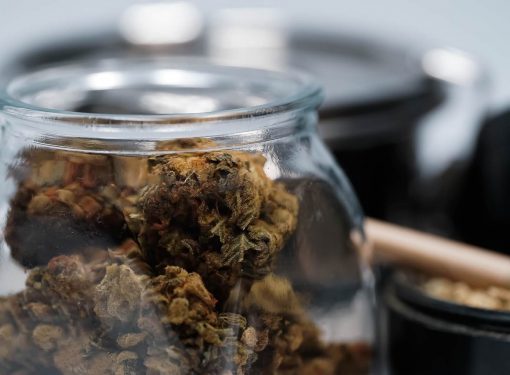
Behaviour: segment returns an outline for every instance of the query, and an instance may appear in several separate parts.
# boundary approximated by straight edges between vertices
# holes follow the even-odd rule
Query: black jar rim
[[[510,332],[510,313],[505,311],[484,309],[465,305],[435,298],[426,294],[415,283],[417,276],[408,272],[396,272],[392,278],[391,286],[397,297],[419,311],[433,317],[446,321],[457,324],[461,323],[474,328],[504,332]]]
[[[246,141],[257,141],[251,136],[255,131],[269,140],[292,133],[292,128],[285,132],[275,130],[287,126],[307,113],[315,113],[323,98],[321,87],[307,74],[296,71],[273,71],[217,64],[209,59],[190,57],[129,57],[127,58],[91,59],[48,67],[16,77],[0,89],[0,119],[15,124],[19,128],[23,125],[44,138],[46,143],[51,144],[50,138],[73,138],[103,140],[163,140],[202,137],[222,139],[239,135]],[[41,96],[55,90],[54,94],[63,98],[80,90],[92,90],[95,86],[87,87],[85,83],[96,82],[95,90],[115,90],[124,88],[126,84],[142,85],[145,78],[152,79],[151,83],[161,88],[166,84],[176,88],[190,87],[196,90],[214,90],[216,85],[226,85],[235,93],[237,89],[241,95],[259,95],[258,101],[230,105],[230,107],[203,111],[176,113],[148,113],[138,114],[91,112],[41,105]],[[85,87],[73,87],[75,80]],[[162,81],[158,82],[156,78],[157,73]],[[129,78],[129,74],[137,76]]]

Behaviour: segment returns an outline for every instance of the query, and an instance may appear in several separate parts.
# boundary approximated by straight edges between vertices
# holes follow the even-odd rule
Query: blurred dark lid
[[[362,113],[369,111],[379,110],[413,98],[430,99],[435,96],[435,90],[430,79],[424,72],[421,66],[420,57],[413,54],[403,49],[371,40],[342,35],[320,34],[298,32],[291,35],[289,60],[292,65],[310,72],[316,77],[323,86],[325,91],[325,101],[321,109],[321,117],[325,118]]]
[[[285,54],[287,65],[307,71],[314,75],[323,86],[325,91],[325,100],[320,110],[321,120],[350,119],[340,126],[328,127],[326,138],[364,137],[400,132],[400,128],[409,128],[415,117],[420,116],[436,104],[440,98],[437,82],[427,76],[421,66],[421,56],[414,55],[404,48],[387,44],[376,40],[348,35],[310,32],[309,30],[294,30],[289,35],[288,47]],[[155,47],[130,45],[114,33],[110,35],[98,35],[80,39],[63,40],[35,48],[20,56],[11,65],[11,71],[26,71],[43,65],[96,55],[105,56],[124,54],[165,54],[205,56],[209,53],[205,39],[205,34],[193,41],[185,44]],[[359,124],[359,119],[363,119],[363,124]]]

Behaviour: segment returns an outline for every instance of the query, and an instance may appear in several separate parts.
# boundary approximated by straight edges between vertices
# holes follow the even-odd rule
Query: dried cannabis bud
[[[178,152],[151,158],[139,158],[28,150],[22,158],[29,167],[14,176],[20,183],[12,201],[5,236],[13,257],[29,270],[25,289],[18,294],[0,298],[0,374],[143,374],[154,375],[215,374],[219,375],[268,374],[367,374],[369,353],[363,345],[327,345],[321,340],[319,330],[307,316],[301,300],[288,280],[273,274],[275,259],[297,226],[298,200],[280,183],[270,180],[264,172],[265,159],[260,155],[236,151]],[[160,145],[161,151],[214,148],[211,142],[204,140],[169,142]]]
[[[206,367],[213,373],[217,373],[230,363],[230,351],[224,349],[232,345],[233,331],[228,319],[219,317],[215,310],[216,300],[207,290],[198,274],[190,274],[178,267],[168,266],[164,275],[153,278],[137,273],[129,266],[130,262],[119,263],[119,257],[109,257],[107,262],[85,263],[77,256],[60,256],[51,260],[48,267],[40,267],[31,271],[25,292],[0,301],[0,339],[2,346],[0,353],[1,370],[8,372],[20,370],[34,372],[42,368],[51,373],[61,372],[65,374],[113,373],[140,373],[143,365],[154,374],[184,374],[192,372],[200,373]],[[247,363],[247,357],[233,360],[236,371]],[[97,280],[99,266],[105,268],[102,280]],[[73,298],[76,305],[69,304]]]
[[[63,152],[31,151],[24,154],[22,159],[30,166],[27,176],[14,176],[22,181],[12,202],[4,237],[11,248],[12,256],[27,268],[45,264],[53,257],[60,254],[67,254],[84,250],[90,247],[114,246],[120,243],[130,235],[122,212],[118,207],[135,187],[139,187],[141,176],[125,181],[130,177],[114,168],[118,164],[123,165],[128,162],[119,157],[114,158],[98,155],[88,155]],[[142,164],[136,158],[134,168],[121,168],[144,176],[143,171],[147,171],[146,162]]]
[[[146,253],[149,262],[161,268],[168,264],[177,265],[200,274],[211,291],[223,302],[228,295],[229,291],[238,281],[240,277],[259,278],[270,272],[275,256],[283,247],[287,238],[296,227],[298,206],[296,197],[287,192],[283,186],[268,179],[263,170],[265,160],[260,156],[237,152],[211,152],[203,154],[183,154],[158,157],[150,160],[151,172],[161,178],[158,183],[149,185],[143,190],[138,201],[139,213],[131,216],[131,227],[139,228],[138,240]]]
[[[255,282],[244,299],[242,309],[250,324],[255,328],[260,352],[258,361],[253,366],[254,373],[305,374],[368,374],[370,370],[370,360],[371,354],[369,348],[366,344],[336,344],[327,345],[322,342],[319,330],[303,310],[302,303],[287,280],[269,273],[264,279]]]

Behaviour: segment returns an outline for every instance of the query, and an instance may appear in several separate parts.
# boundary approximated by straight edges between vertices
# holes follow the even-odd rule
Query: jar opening
[[[308,77],[300,73],[288,73],[219,65],[200,59],[156,58],[125,58],[92,60],[47,68],[20,76],[12,80],[0,94],[0,110],[6,115],[53,127],[53,133],[61,135],[63,130],[93,128],[94,134],[109,134],[121,131],[134,132],[143,138],[155,132],[178,133],[183,130],[180,126],[186,125],[186,132],[193,132],[195,124],[199,124],[198,134],[206,130],[204,124],[222,122],[239,124],[239,120],[250,119],[252,131],[265,125],[253,120],[315,109],[321,101],[320,88]],[[232,129],[224,129],[225,134],[237,131],[237,126],[231,125]]]

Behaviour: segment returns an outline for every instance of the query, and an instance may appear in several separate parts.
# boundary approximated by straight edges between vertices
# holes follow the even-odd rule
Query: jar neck
[[[140,153],[161,152],[160,143],[169,141],[188,139],[207,139],[218,148],[241,147],[251,144],[269,142],[304,131],[311,131],[316,121],[316,110],[322,99],[320,88],[308,77],[299,73],[275,72],[216,65],[205,60],[153,59],[127,58],[123,59],[102,60],[58,66],[33,72],[16,78],[0,93],[0,116],[12,136],[23,137],[24,142],[33,142],[39,146],[92,152],[136,154]]]
[[[140,155],[171,153],[187,151],[212,151],[216,149],[235,148],[243,148],[275,142],[287,138],[316,133],[317,113],[315,109],[305,109],[254,118],[241,118],[234,121],[215,121],[211,122],[159,126],[155,127],[141,122],[137,123],[129,122],[124,125],[101,126],[87,125],[80,125],[78,117],[75,124],[63,126],[49,119],[38,119],[22,116],[21,113],[0,112],[0,124],[2,124],[5,141],[16,137],[22,144],[38,147],[90,153]],[[178,142],[178,149],[163,146]]]

